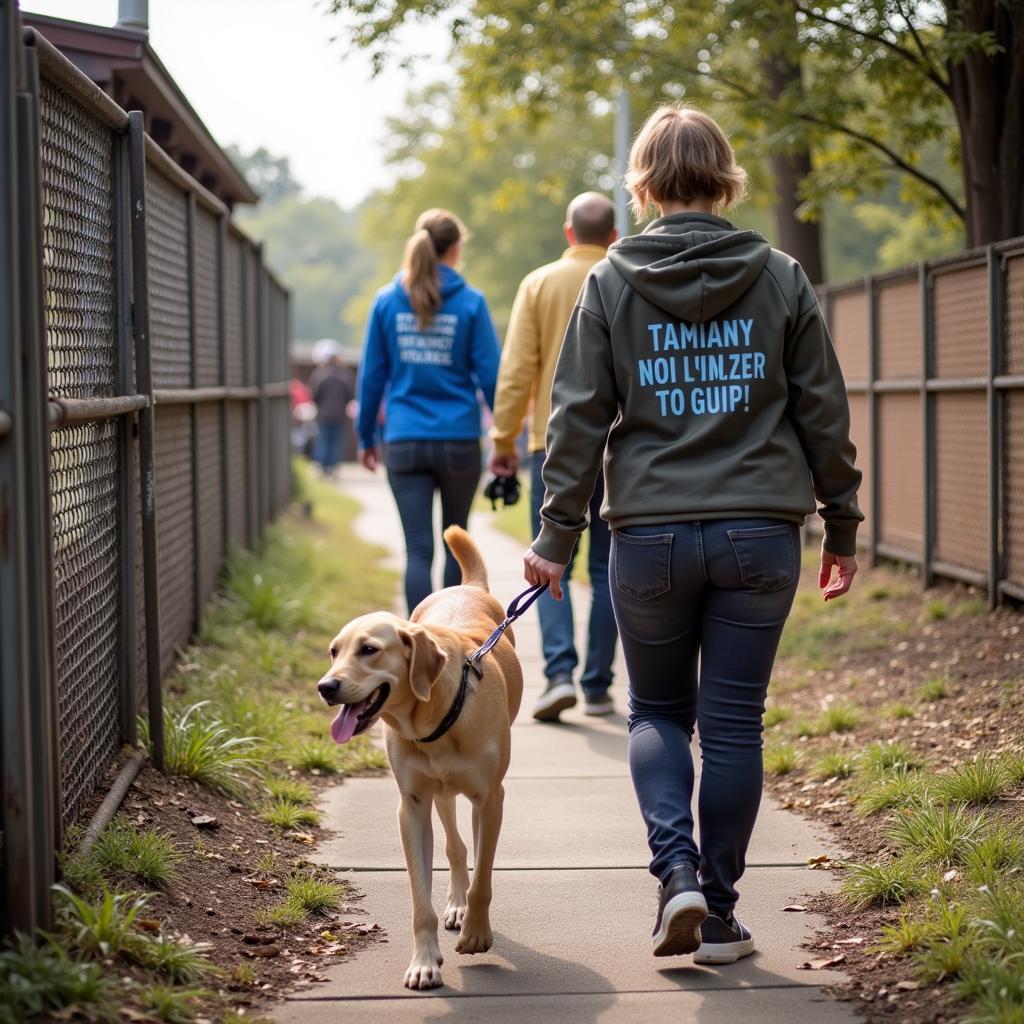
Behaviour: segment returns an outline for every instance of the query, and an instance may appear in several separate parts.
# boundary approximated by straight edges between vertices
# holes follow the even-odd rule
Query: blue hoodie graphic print
[[[482,435],[477,389],[481,390],[489,407],[493,406],[500,352],[497,338],[484,296],[448,266],[439,267],[442,305],[430,324],[421,329],[399,275],[377,293],[368,321],[358,387],[359,414],[357,428],[361,448],[370,449],[378,443],[377,417],[386,390],[384,442],[411,440],[472,440]]]

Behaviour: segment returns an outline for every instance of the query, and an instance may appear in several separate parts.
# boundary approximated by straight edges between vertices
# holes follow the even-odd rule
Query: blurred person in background
[[[481,409],[477,394],[480,390],[488,406],[493,407],[500,350],[486,301],[457,271],[468,234],[462,222],[451,212],[432,208],[421,214],[406,245],[402,269],[377,295],[369,316],[359,382],[358,436],[361,462],[373,472],[381,462],[378,412],[384,399],[384,465],[402,522],[407,554],[405,593],[410,613],[431,591],[435,537],[433,511],[435,493],[440,492],[443,529],[452,524],[466,527],[481,473]],[[446,547],[444,586],[458,585],[462,577],[459,567]]]
[[[314,445],[314,458],[325,476],[333,476],[338,465],[342,460],[346,428],[349,422],[347,407],[354,397],[355,389],[352,371],[341,363],[338,344],[323,338],[314,348],[314,357],[320,356],[323,361],[310,378],[309,386],[317,411],[317,435]]]

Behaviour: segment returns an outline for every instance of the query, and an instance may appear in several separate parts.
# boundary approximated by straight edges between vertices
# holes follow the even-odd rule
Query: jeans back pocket
[[[797,559],[793,536],[797,529],[795,524],[782,523],[772,526],[728,529],[727,534],[735,553],[742,582],[755,590],[769,592],[780,590],[792,584],[797,574]]]
[[[641,535],[627,534],[620,530],[614,533],[614,575],[616,588],[623,593],[639,601],[647,601],[664,594],[671,589],[671,557],[673,534]]]

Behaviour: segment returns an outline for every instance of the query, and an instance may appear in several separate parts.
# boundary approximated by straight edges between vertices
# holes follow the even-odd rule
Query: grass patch
[[[939,599],[934,599],[927,602],[923,610],[923,614],[926,621],[932,622],[944,620],[949,616],[949,607],[945,600]]]
[[[265,910],[257,912],[253,916],[254,923],[263,927],[275,927],[287,930],[302,925],[306,918],[306,914],[303,908],[298,904],[289,900],[285,901]]]
[[[137,830],[119,816],[103,829],[88,855],[105,875],[118,872],[131,876],[150,888],[165,889],[178,878],[183,855],[168,836],[154,830]]]
[[[796,768],[801,756],[799,751],[794,745],[783,743],[767,745],[763,752],[763,764],[765,772],[771,775],[780,776],[789,774]]]
[[[902,910],[896,924],[883,925],[879,942],[869,950],[873,952],[882,952],[900,955],[919,949],[933,936],[934,930],[928,922],[908,911]]]
[[[139,992],[139,1001],[144,1011],[165,1024],[188,1024],[196,1019],[200,1001],[208,994],[203,989],[187,989],[159,983],[142,987]]]
[[[303,781],[281,776],[270,776],[265,779],[264,783],[267,794],[274,800],[286,800],[294,804],[311,805],[315,797],[312,788]]]
[[[976,887],[996,885],[1008,871],[1020,872],[1024,870],[1024,835],[1003,825],[995,825],[971,849],[964,862],[967,878]]]
[[[905,806],[922,797],[927,787],[928,779],[920,773],[903,767],[883,775],[870,776],[866,781],[860,779],[858,788],[854,794],[858,812],[866,816]]]
[[[1000,758],[1000,764],[1007,780],[1010,785],[1019,785],[1024,783],[1024,753],[1016,751],[1011,751],[1003,754]]]
[[[788,708],[773,704],[766,708],[763,717],[763,723],[766,728],[771,728],[786,721],[791,717],[792,713]]]
[[[208,711],[210,701],[198,701],[179,711],[167,710],[164,719],[165,765],[168,774],[191,779],[217,791],[231,795],[238,795],[242,788],[242,776],[254,773],[260,765],[259,752],[260,743],[256,737],[235,735]],[[151,741],[147,720],[140,721],[140,734],[151,755]]]
[[[849,732],[854,730],[861,721],[861,713],[855,706],[847,703],[837,703],[829,706],[820,717],[817,727],[818,734],[824,735]]]
[[[317,827],[320,822],[320,813],[316,810],[279,797],[264,805],[259,814],[262,819],[281,831],[286,831],[310,826]]]
[[[902,720],[914,717],[915,712],[912,706],[902,702],[893,702],[883,707],[881,713],[883,718],[891,720]]]
[[[898,812],[887,829],[887,835],[901,852],[919,856],[926,862],[947,868],[962,864],[981,839],[985,829],[985,821],[981,816],[972,814],[962,805],[945,805],[917,799]]]
[[[926,702],[934,702],[943,699],[948,696],[949,690],[948,680],[943,677],[935,677],[926,681],[918,690],[918,696],[921,701]]]
[[[889,773],[898,773],[922,769],[925,765],[924,759],[908,746],[902,743],[881,741],[872,744],[865,748],[860,757],[859,767],[863,774],[877,776]]]
[[[822,755],[814,765],[813,774],[820,779],[827,779],[831,778],[846,779],[853,775],[856,767],[856,757],[849,753],[841,750],[835,750]]]
[[[308,914],[321,914],[338,910],[349,888],[344,884],[311,876],[298,876],[287,880],[285,884],[289,899],[299,906]]]
[[[96,901],[89,901],[77,895],[61,884],[53,887],[57,898],[57,919],[58,933],[67,943],[70,949],[86,956],[101,959],[124,953],[131,953],[137,948],[140,938],[134,927],[135,921],[148,901],[148,897],[131,894],[120,894],[107,891]]]
[[[840,899],[853,909],[899,905],[930,890],[930,881],[926,878],[921,865],[915,858],[903,856],[876,864],[854,863],[847,865],[847,873],[841,884],[839,892]]]
[[[937,794],[946,801],[958,803],[987,804],[999,797],[1010,787],[1011,783],[1003,763],[987,754],[981,754],[974,759],[959,766],[950,773],[940,778],[936,788]]]

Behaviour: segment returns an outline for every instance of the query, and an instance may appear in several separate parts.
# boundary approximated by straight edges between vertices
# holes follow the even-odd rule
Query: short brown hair
[[[689,202],[699,198],[711,200],[716,211],[728,209],[744,197],[747,179],[746,172],[736,163],[735,154],[725,134],[712,117],[686,104],[679,103],[661,106],[646,120],[635,139],[631,148],[625,186],[631,195],[631,209],[638,220],[643,218],[651,204],[669,201]]]

